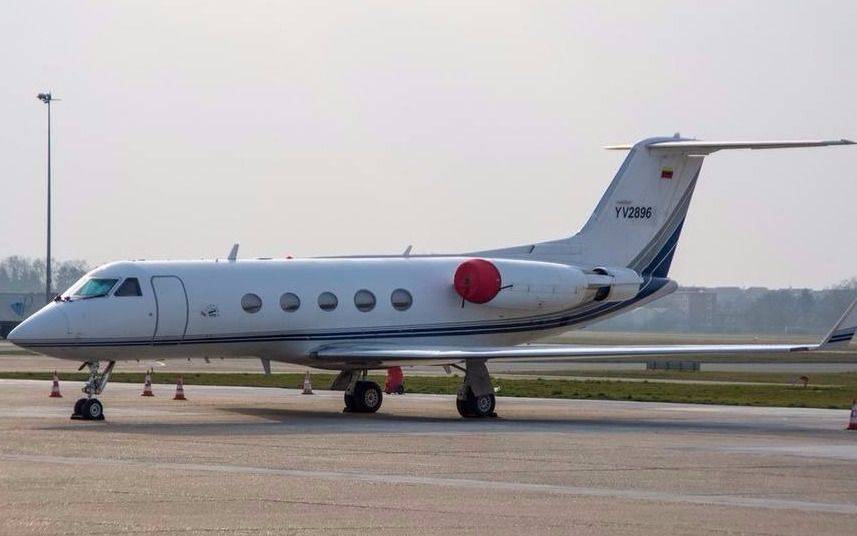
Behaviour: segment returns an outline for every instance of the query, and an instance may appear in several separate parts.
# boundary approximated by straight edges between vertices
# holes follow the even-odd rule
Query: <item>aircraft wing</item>
[[[531,345],[504,347],[481,346],[469,347],[444,347],[397,345],[334,345],[325,347],[315,352],[312,356],[320,360],[342,360],[353,363],[378,361],[383,363],[416,364],[420,362],[453,363],[473,359],[479,360],[500,359],[557,358],[564,360],[642,356],[763,353],[806,351],[817,349],[820,345],[682,345],[610,346],[544,345]]]
[[[848,345],[857,331],[857,301],[856,299],[819,344],[749,344],[605,346],[553,345],[531,345],[496,347],[492,346],[463,346],[459,347],[388,344],[363,345],[357,344],[337,344],[322,347],[311,355],[320,361],[339,362],[355,366],[385,366],[420,364],[444,364],[470,360],[545,358],[555,358],[565,360],[643,356],[726,354],[757,354],[841,349]]]

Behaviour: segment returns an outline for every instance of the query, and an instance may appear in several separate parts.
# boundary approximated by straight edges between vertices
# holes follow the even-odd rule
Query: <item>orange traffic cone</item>
[[[187,400],[184,394],[183,384],[183,380],[181,376],[177,380],[176,387],[176,391],[173,400]]]
[[[153,397],[154,395],[152,389],[151,376],[151,372],[147,372],[145,376],[143,392],[142,391],[141,396],[148,397]]]
[[[312,390],[310,374],[307,370],[303,383],[303,389],[302,394],[306,395],[310,395],[314,394]]]
[[[852,406],[850,415],[849,424],[846,430],[857,430],[857,400],[852,401]]]
[[[62,396],[60,392],[59,385],[59,380],[58,375],[56,371],[54,371],[53,376],[53,383],[51,392],[49,397],[54,398],[61,398]]]

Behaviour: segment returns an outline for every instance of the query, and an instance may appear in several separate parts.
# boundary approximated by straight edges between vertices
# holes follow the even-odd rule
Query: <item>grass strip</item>
[[[697,384],[547,379],[538,378],[528,379],[493,378],[501,396],[572,399],[615,400],[761,406],[848,409],[857,395],[857,385],[832,385],[821,387],[804,387],[785,385]],[[300,388],[304,375],[297,373],[279,373],[268,375],[253,373],[183,373],[182,377],[186,385],[248,386],[286,388]],[[454,376],[406,376],[406,391],[412,393],[443,394],[456,394],[462,378]],[[53,373],[43,372],[0,372],[0,378],[50,380]],[[112,382],[143,384],[144,373],[118,372],[110,376]],[[329,386],[335,375],[327,373],[311,374],[313,385],[318,389]],[[173,373],[155,373],[151,379],[157,384],[173,384],[178,374]],[[60,379],[64,381],[84,381],[88,375],[84,373],[60,373]],[[370,374],[369,379],[383,385],[384,376]]]

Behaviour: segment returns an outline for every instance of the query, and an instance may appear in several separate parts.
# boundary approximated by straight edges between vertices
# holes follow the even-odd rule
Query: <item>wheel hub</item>
[[[476,402],[478,410],[482,413],[485,414],[489,412],[491,408],[491,401],[489,396],[485,395],[477,398]]]

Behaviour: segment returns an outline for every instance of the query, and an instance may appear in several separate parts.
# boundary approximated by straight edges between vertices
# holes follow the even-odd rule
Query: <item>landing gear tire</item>
[[[88,420],[104,420],[103,409],[103,405],[98,399],[92,398],[85,402],[82,407],[83,413]]]
[[[74,406],[73,415],[74,415],[82,417],[82,412],[83,404],[87,402],[88,399],[84,398],[81,398],[76,401]]]
[[[471,395],[470,402],[471,410],[476,418],[496,417],[496,413],[494,411],[496,403],[496,399],[494,394],[489,394],[476,397]]]
[[[488,394],[476,397],[468,387],[467,392],[467,397],[463,400],[456,397],[456,406],[460,415],[465,418],[479,418],[496,417],[495,409],[496,403],[496,398],[494,394]]]
[[[364,413],[373,413],[378,411],[382,404],[383,400],[383,393],[381,388],[376,382],[360,381],[355,385],[353,394],[351,395],[352,403],[350,411]],[[349,395],[346,394],[346,410],[349,410],[348,401]]]
[[[77,420],[104,420],[103,405],[98,399],[94,398],[88,399],[82,398],[75,403],[74,412],[71,418]]]
[[[468,400],[463,400],[456,398],[456,407],[461,417],[468,418],[474,417],[470,409],[470,405]]]
[[[356,411],[355,408],[354,395],[346,393],[344,397],[345,408],[342,411],[347,413]]]

